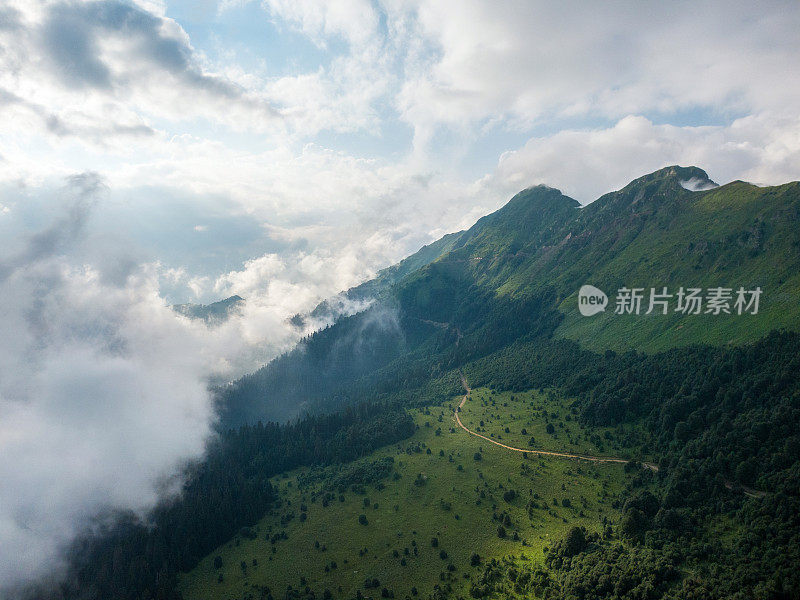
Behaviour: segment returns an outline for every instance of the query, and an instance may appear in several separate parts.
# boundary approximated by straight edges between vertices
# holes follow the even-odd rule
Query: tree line
[[[181,597],[176,587],[178,573],[190,570],[206,555],[244,528],[254,525],[276,501],[278,495],[268,479],[276,474],[304,465],[326,465],[351,461],[386,445],[410,436],[416,430],[413,421],[406,412],[386,403],[365,403],[328,415],[306,416],[288,424],[258,423],[227,430],[210,442],[205,459],[186,468],[184,485],[179,496],[156,507],[144,522],[132,514],[112,514],[72,545],[68,555],[68,575],[58,589],[31,589],[27,596],[52,600],[177,600]]]
[[[515,390],[555,386],[571,397],[583,423],[592,425],[637,424],[647,432],[650,441],[643,450],[658,457],[658,473],[630,464],[633,480],[617,502],[623,516],[615,527],[607,526],[602,536],[572,531],[562,542],[549,549],[545,567],[531,569],[501,562],[491,563],[473,588],[473,597],[502,597],[500,590],[513,589],[542,598],[657,599],[732,599],[786,600],[800,596],[800,334],[775,331],[756,343],[736,348],[697,347],[677,349],[653,355],[608,352],[601,355],[584,351],[571,342],[557,341],[523,344],[467,367],[471,383]]]

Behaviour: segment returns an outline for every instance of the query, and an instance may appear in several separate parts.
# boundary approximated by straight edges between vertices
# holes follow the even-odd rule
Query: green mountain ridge
[[[220,430],[203,462],[187,467],[182,494],[157,508],[145,523],[130,515],[98,537],[94,532],[74,547],[67,584],[46,600],[211,600],[364,600],[368,598],[606,600],[790,600],[800,595],[800,347],[797,280],[800,183],[761,188],[740,181],[715,187],[698,168],[666,167],[582,208],[557,190],[539,185],[519,193],[504,207],[464,231],[429,246],[350,294],[375,299],[365,310],[339,318],[257,372],[219,390]],[[614,315],[612,297],[605,313],[581,317],[575,293],[588,282],[611,293],[620,286],[761,286],[765,298],[757,315]]]
[[[421,385],[440,369],[453,367],[496,351],[518,339],[539,336],[569,339],[592,351],[656,351],[702,343],[716,345],[749,343],[776,328],[796,330],[800,327],[800,219],[800,182],[765,188],[738,181],[715,187],[704,171],[696,167],[669,166],[639,178],[584,207],[555,188],[537,186],[521,191],[499,210],[478,220],[470,229],[444,237],[345,294],[353,299],[376,299],[366,311],[342,319],[302,341],[298,348],[230,387],[221,401],[225,423],[290,418],[304,410],[329,410],[353,400],[352,384],[360,381],[363,389],[389,390],[393,382],[415,380]],[[636,314],[615,314],[613,294],[624,286],[649,290],[667,288],[674,296],[681,287],[762,289],[758,314]],[[583,284],[595,285],[610,296],[606,312],[585,318],[578,311],[577,292]],[[690,180],[703,183],[704,191],[689,191],[683,184]],[[641,313],[648,309],[646,296]]]

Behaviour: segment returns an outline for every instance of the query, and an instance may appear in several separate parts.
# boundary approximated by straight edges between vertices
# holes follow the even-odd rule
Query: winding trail
[[[468,384],[464,374],[460,372],[461,382],[466,392],[454,413],[455,420],[460,427],[469,434],[483,439],[491,443],[511,451],[521,452],[531,454],[556,457],[589,461],[593,462],[618,463],[626,464],[631,462],[631,460],[617,457],[605,457],[586,455],[581,455],[551,451],[517,448],[504,444],[469,429],[462,422],[459,414],[461,409],[469,397],[472,391]],[[641,462],[640,465],[653,471],[658,471],[658,466],[652,463]]]
[[[460,419],[459,413],[469,397],[472,391],[463,373],[459,371],[462,385],[466,392],[454,413],[455,420],[460,427],[469,434],[478,437],[498,446],[512,451],[532,454],[597,462],[616,463],[631,463],[630,459],[614,457],[605,457],[564,453],[551,451],[517,448],[504,444],[471,430],[464,425]],[[753,498],[762,498],[767,496],[767,492],[753,489],[746,486],[738,485],[726,479],[725,487],[732,491],[738,488],[744,495]],[[638,462],[643,467],[656,472],[660,469],[656,464],[645,462]]]

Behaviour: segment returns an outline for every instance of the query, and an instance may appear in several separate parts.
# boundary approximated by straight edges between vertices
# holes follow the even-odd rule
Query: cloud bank
[[[216,418],[208,389],[210,379],[228,380],[254,368],[290,347],[320,323],[309,322],[303,330],[288,322],[291,315],[313,308],[321,294],[354,274],[329,271],[332,260],[308,252],[286,257],[264,256],[219,279],[214,286],[221,295],[243,290],[251,297],[240,312],[216,327],[176,314],[162,297],[158,282],[164,275],[158,263],[142,263],[110,246],[92,224],[110,191],[104,179],[93,172],[70,177],[58,192],[60,209],[49,223],[9,245],[12,249],[0,262],[0,332],[0,498],[0,596],[39,578],[58,578],[65,547],[99,515],[130,509],[144,517],[155,502],[179,490],[181,467],[202,456]],[[342,301],[337,310],[345,313],[356,308]]]
[[[0,297],[4,298],[0,319],[0,463],[0,590],[58,570],[60,549],[102,509],[131,509],[141,512],[150,507],[165,489],[173,489],[175,473],[185,461],[200,456],[213,418],[205,380],[209,367],[202,353],[195,352],[202,331],[184,319],[178,319],[159,297],[153,272],[137,266],[124,273],[75,260],[86,240],[87,219],[104,185],[92,174],[73,178],[63,193],[69,197],[67,213],[46,229],[26,239],[17,253],[0,261]]]

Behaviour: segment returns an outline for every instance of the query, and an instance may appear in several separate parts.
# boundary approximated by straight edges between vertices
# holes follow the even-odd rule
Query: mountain
[[[407,257],[396,264],[379,271],[376,277],[348,290],[336,297],[324,300],[311,312],[309,316],[324,321],[333,321],[344,315],[350,314],[353,306],[368,304],[377,299],[383,298],[390,288],[404,277],[434,261],[450,251],[464,232],[459,232],[448,234],[436,241],[423,247],[415,253]],[[296,315],[293,319],[297,325],[302,325],[305,319],[302,315]]]
[[[800,249],[800,182],[764,188],[738,181],[719,187],[698,167],[670,166],[639,178],[584,207],[550,186],[536,186],[520,192],[499,210],[480,219],[471,229],[446,236],[345,294],[352,299],[375,299],[368,309],[342,319],[302,341],[298,348],[222,391],[220,403],[225,425],[264,419],[286,420],[304,411],[332,410],[365,395],[389,393],[394,386],[422,386],[434,374],[499,350],[520,338],[569,339],[592,351],[658,351],[696,344],[726,345],[753,342],[775,328],[800,329]],[[674,309],[679,289],[717,287],[762,291],[758,314],[735,314],[732,297],[728,314],[647,313],[650,289],[660,292],[666,286]],[[587,319],[578,312],[578,290],[587,283],[607,292],[610,303],[606,311]],[[614,314],[613,295],[622,287],[643,289],[642,314]]]
[[[339,318],[257,372],[217,391],[221,421],[203,462],[187,466],[181,492],[142,520],[128,514],[115,526],[101,526],[73,545],[65,584],[51,595],[31,594],[30,599],[81,600],[85,598],[189,600],[421,598],[444,599],[602,598],[606,600],[712,598],[787,600],[800,597],[800,320],[798,309],[800,183],[764,188],[741,182],[718,186],[696,167],[666,167],[584,206],[545,185],[528,188],[466,231],[447,236],[343,296],[365,309]],[[701,288],[705,310],[714,305],[714,287],[762,289],[758,313],[725,312],[678,313],[673,296],[668,313],[615,314],[621,288]],[[578,302],[579,288],[588,284],[608,293],[606,310],[583,317]],[[601,291],[583,292],[602,303]]]
[[[375,278],[348,290],[346,293],[349,298],[375,298],[382,297],[386,290],[409,274],[414,272],[437,260],[452,250],[465,232],[461,231],[454,233],[448,234],[436,241],[423,247],[415,253],[396,264],[380,271]]]
[[[173,310],[192,319],[202,320],[209,324],[219,323],[224,321],[233,313],[239,310],[246,300],[237,295],[234,295],[222,300],[207,305],[186,303],[172,306]]]

